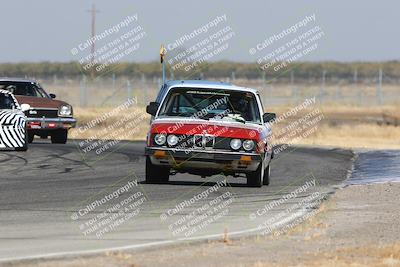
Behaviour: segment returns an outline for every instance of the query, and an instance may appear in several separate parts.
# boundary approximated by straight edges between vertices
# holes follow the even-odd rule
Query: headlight
[[[253,149],[255,145],[254,142],[255,141],[249,140],[245,140],[243,143],[243,148],[247,151],[249,151]]]
[[[161,145],[165,144],[166,140],[166,135],[164,134],[156,134],[154,138],[154,140],[157,145]]]
[[[169,146],[175,146],[178,142],[178,137],[174,135],[169,135],[167,138],[167,142]]]
[[[59,109],[59,115],[62,116],[71,116],[72,114],[72,107],[68,105],[62,105]]]
[[[240,139],[232,139],[230,143],[231,148],[235,150],[237,150],[241,147],[242,143]]]

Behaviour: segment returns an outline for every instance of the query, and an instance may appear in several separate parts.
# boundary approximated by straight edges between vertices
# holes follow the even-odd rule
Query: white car
[[[183,80],[181,81],[168,81],[161,89],[155,102],[151,102],[147,107],[147,112],[152,115],[151,127],[147,136],[146,156],[146,183],[163,183],[169,181],[169,176],[179,172],[200,175],[204,177],[220,173],[237,177],[246,176],[248,185],[258,187],[270,184],[270,163],[273,156],[272,146],[269,141],[272,134],[269,123],[277,116],[273,113],[264,113],[260,96],[256,90],[218,82],[191,80]]]
[[[26,104],[19,105],[18,101],[16,99],[13,94],[8,91],[4,90],[0,90],[0,149],[4,150],[7,149],[14,149],[18,151],[26,151],[28,147],[28,139],[26,127],[26,117],[23,111],[29,110],[30,106]]]

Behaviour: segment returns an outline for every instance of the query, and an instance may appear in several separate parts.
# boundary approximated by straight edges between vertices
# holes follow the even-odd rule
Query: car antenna
[[[165,64],[165,58],[167,51],[164,46],[163,43],[160,48],[160,61],[162,65],[162,84],[164,85],[166,82]]]

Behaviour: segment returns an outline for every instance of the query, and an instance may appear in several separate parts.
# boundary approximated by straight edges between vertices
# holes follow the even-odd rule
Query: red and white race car
[[[151,127],[147,136],[146,157],[146,183],[164,183],[169,181],[169,176],[179,172],[200,175],[204,177],[217,174],[231,175],[235,177],[247,176],[247,185],[259,187],[270,184],[270,163],[273,156],[272,146],[269,142],[271,134],[270,122],[275,119],[275,113],[263,113],[263,107],[257,90],[240,87],[225,83],[196,80],[167,81],[162,87],[155,102],[150,102],[146,109],[147,113],[152,114]]]

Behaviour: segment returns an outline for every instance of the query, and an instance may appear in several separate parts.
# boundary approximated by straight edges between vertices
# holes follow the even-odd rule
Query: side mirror
[[[24,112],[29,110],[31,107],[29,104],[21,104],[20,106],[22,111]]]
[[[52,93],[50,93],[49,96],[53,99],[57,98],[56,97],[56,95]]]
[[[159,107],[159,103],[155,102],[150,102],[149,105],[146,106],[146,112],[151,115],[154,116],[155,116]]]
[[[271,122],[276,119],[276,114],[274,113],[265,113],[263,116],[264,123],[269,122]]]

